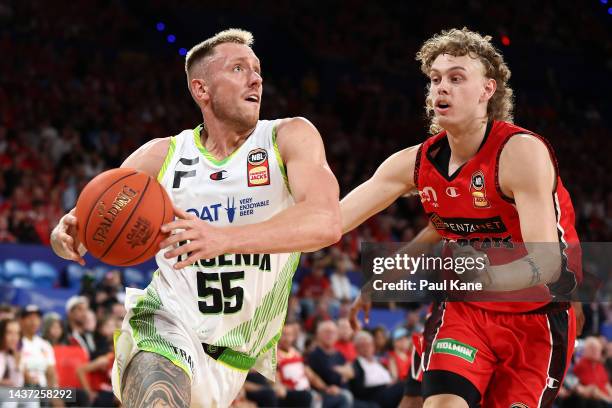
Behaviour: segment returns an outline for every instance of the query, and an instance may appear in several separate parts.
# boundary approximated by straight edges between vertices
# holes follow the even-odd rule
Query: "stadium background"
[[[430,4],[407,2],[333,1],[323,2],[233,1],[227,4],[189,0],[176,3],[161,1],[87,1],[68,4],[59,1],[9,0],[0,3],[0,301],[9,306],[2,308],[3,317],[16,314],[23,305],[36,304],[45,312],[56,311],[66,329],[65,305],[69,297],[80,293],[88,297],[99,323],[109,315],[121,317],[122,284],[145,287],[155,266],[151,263],[118,271],[89,259],[85,269],[53,257],[49,248],[49,234],[63,213],[73,207],[80,189],[98,172],[118,166],[132,150],[152,138],[168,136],[200,123],[201,115],[188,94],[183,68],[184,54],[192,45],[227,27],[240,27],[252,31],[265,78],[261,118],[304,116],[315,124],[324,138],[329,162],[340,183],[342,196],[369,177],[386,157],[399,149],[421,142],[427,136],[423,105],[426,81],[413,57],[422,42],[440,29],[464,26],[491,35],[512,70],[511,84],[516,94],[515,122],[548,138],[557,153],[562,177],[575,203],[577,228],[582,242],[612,241],[611,117],[612,7],[606,0],[574,2],[544,0],[535,2],[439,1]],[[359,245],[361,241],[409,241],[427,222],[416,198],[403,198],[328,249],[303,256],[295,281],[289,319],[301,325],[301,343],[308,343],[317,321],[344,317],[350,304],[328,285],[333,275],[346,275],[354,286],[361,284],[358,271]],[[373,316],[371,329],[380,324],[380,356],[387,359],[383,344],[405,326],[409,333],[421,327],[425,311],[422,305],[390,305],[380,305]],[[598,336],[605,345],[612,337],[612,309],[607,302],[584,305],[587,319],[583,336]],[[97,350],[88,359],[104,354],[110,347],[98,323]],[[611,293],[611,269],[598,272],[606,286],[603,293]],[[56,361],[61,381],[78,363],[61,367],[62,357]],[[612,354],[603,355],[612,377]],[[71,341],[66,330],[57,344]],[[88,323],[95,333],[96,324],[91,316]],[[49,326],[57,315],[44,320]]]

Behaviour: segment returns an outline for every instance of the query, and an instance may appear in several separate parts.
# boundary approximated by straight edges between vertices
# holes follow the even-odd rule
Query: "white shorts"
[[[150,287],[144,290],[130,288],[126,290],[125,306],[128,311],[121,328],[115,335],[115,360],[113,365],[112,380],[114,394],[121,400],[120,388],[121,376],[131,359],[141,350],[155,353],[167,358],[186,373],[191,381],[191,407],[228,407],[235,398],[243,385],[249,369],[254,364],[247,357],[228,349],[220,349],[213,346],[207,346],[208,353],[204,352],[204,347],[194,332],[177,317],[165,310],[155,290]]]

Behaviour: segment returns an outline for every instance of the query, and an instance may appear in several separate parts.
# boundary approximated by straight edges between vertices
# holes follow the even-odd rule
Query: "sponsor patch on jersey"
[[[476,354],[478,350],[470,345],[463,343],[451,338],[446,338],[444,339],[438,339],[434,344],[433,353],[440,353],[452,355],[463,359],[473,364]]]
[[[265,185],[270,185],[269,167],[268,154],[266,150],[262,148],[258,148],[250,151],[247,156],[247,175],[248,187],[253,187]]]
[[[443,218],[435,213],[428,214],[432,225],[439,230],[443,230],[463,236],[467,236],[471,234],[480,233],[494,234],[507,232],[507,228],[503,222],[500,216],[484,218]]]
[[[236,213],[235,197],[227,197],[225,203],[216,203],[202,206],[201,209],[197,208],[190,208],[186,210],[186,212],[195,214],[199,218],[204,221],[212,222],[216,222],[220,220],[221,208],[225,211],[227,219],[229,223],[233,223]]]
[[[246,216],[255,215],[260,208],[266,207],[270,205],[270,200],[266,199],[267,200],[261,200],[257,201],[252,197],[247,197],[239,199],[239,213],[241,217]]]
[[[424,190],[419,190],[418,193],[420,197],[422,203],[426,203],[426,202],[430,203],[433,207],[439,207],[437,196],[437,194],[434,188],[430,186],[427,186],[422,189]]]
[[[529,406],[527,404],[519,402],[513,402],[510,406],[509,408],[529,408]]]
[[[473,204],[475,208],[490,208],[490,203],[486,196],[485,180],[483,172],[480,169],[472,174],[471,180],[470,191],[473,198]]]

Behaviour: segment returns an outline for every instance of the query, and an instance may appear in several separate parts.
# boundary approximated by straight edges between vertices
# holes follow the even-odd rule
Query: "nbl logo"
[[[266,149],[259,148],[250,151],[247,156],[247,177],[248,187],[253,187],[265,185],[269,185],[270,181],[268,155]]]

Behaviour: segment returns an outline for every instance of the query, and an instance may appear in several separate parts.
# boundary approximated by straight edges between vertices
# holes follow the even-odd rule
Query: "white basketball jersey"
[[[156,257],[159,268],[151,284],[158,293],[164,308],[189,324],[203,343],[226,347],[258,359],[255,367],[265,375],[274,377],[276,345],[284,322],[293,274],[299,262],[300,253],[282,254],[226,254],[213,259],[204,259],[179,271],[172,268],[178,259],[165,259],[161,250]],[[260,120],[254,131],[236,151],[223,160],[216,160],[202,145],[200,139],[201,126],[191,130],[186,130],[171,138],[169,150],[158,179],[166,189],[175,206],[193,214],[215,226],[237,226],[265,221],[294,203],[289,190],[285,168],[276,144],[276,121]]]

